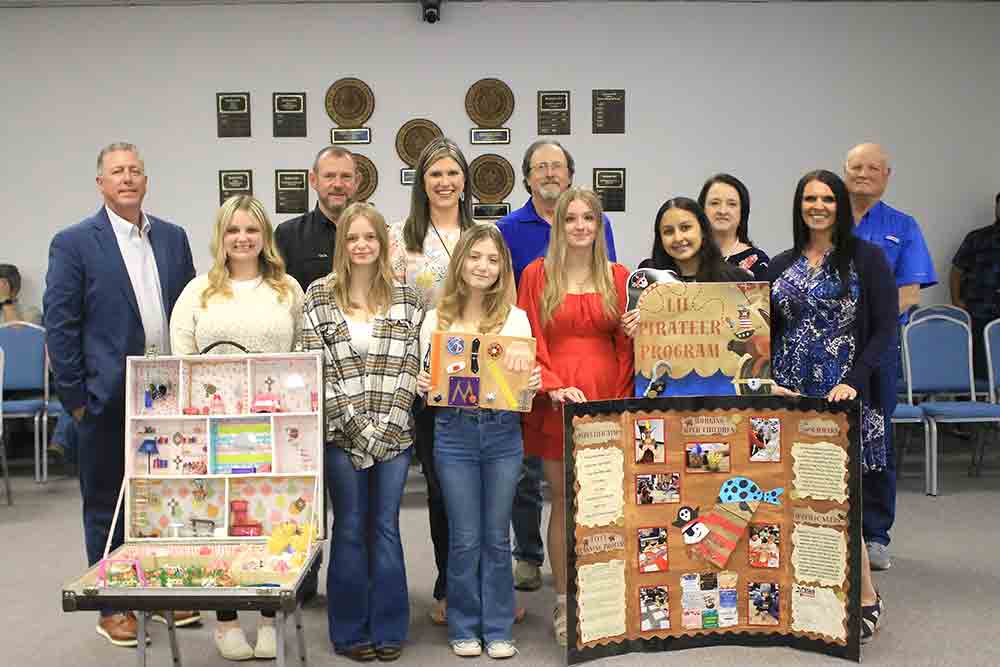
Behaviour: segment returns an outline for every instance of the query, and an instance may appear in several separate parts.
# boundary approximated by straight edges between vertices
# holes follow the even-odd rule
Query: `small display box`
[[[64,611],[110,608],[123,610],[254,609],[299,613],[300,582],[321,551],[324,538],[322,357],[318,352],[240,356],[219,355],[128,358],[126,374],[125,476],[115,520],[124,522],[126,542],[80,578],[63,587]],[[283,663],[284,623],[278,623],[280,656]],[[140,614],[140,628],[145,629],[145,614]]]

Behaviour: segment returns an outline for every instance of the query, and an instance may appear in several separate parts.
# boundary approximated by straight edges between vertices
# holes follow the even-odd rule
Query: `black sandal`
[[[878,627],[881,618],[885,610],[885,606],[883,600],[880,595],[876,592],[877,598],[875,604],[867,606],[862,606],[861,611],[862,620],[861,633],[861,643],[866,643],[871,641]]]

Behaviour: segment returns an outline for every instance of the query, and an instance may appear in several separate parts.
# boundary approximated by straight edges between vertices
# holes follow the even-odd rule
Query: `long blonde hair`
[[[590,269],[596,292],[601,296],[605,313],[610,317],[616,318],[619,314],[617,293],[608,262],[607,245],[605,237],[602,205],[596,194],[590,190],[579,188],[569,188],[559,198],[556,206],[555,221],[552,225],[550,242],[544,260],[545,280],[540,307],[541,324],[546,325],[550,322],[555,311],[563,301],[567,293],[567,281],[565,267],[567,243],[565,226],[567,212],[571,202],[579,200],[586,204],[594,215],[597,222],[591,256]]]
[[[389,260],[389,242],[386,223],[381,213],[372,205],[365,202],[357,202],[348,206],[337,221],[335,247],[333,262],[333,275],[327,284],[338,307],[346,314],[361,309],[360,304],[353,303],[350,298],[350,287],[352,279],[352,266],[347,248],[347,236],[354,220],[362,217],[369,221],[374,229],[379,246],[376,268],[368,293],[369,297],[368,302],[369,311],[378,314],[386,312],[392,302],[394,280]]]
[[[443,295],[437,307],[438,330],[447,330],[455,320],[460,318],[468,302],[469,288],[462,274],[467,259],[474,245],[483,240],[492,240],[500,255],[500,272],[496,281],[483,295],[484,314],[479,324],[479,333],[495,333],[502,328],[516,299],[511,253],[498,228],[493,223],[477,223],[462,235],[452,254],[443,288]]]
[[[262,247],[258,257],[258,261],[261,277],[279,296],[279,301],[284,301],[290,292],[286,279],[285,263],[278,250],[274,238],[273,228],[263,204],[253,196],[237,195],[227,199],[218,210],[213,238],[210,248],[213,258],[213,265],[208,274],[208,285],[201,295],[201,307],[205,308],[210,298],[217,294],[229,297],[233,297],[226,252],[224,245],[224,235],[236,212],[243,211],[260,226],[262,235]]]

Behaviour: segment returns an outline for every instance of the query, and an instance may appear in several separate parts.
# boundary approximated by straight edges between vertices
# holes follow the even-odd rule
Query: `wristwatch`
[[[0,307],[9,305],[13,305],[16,304],[16,300],[12,298],[9,298],[4,300],[0,300]]]

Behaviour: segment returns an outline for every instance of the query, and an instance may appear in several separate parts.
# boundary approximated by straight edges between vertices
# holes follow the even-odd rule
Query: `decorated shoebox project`
[[[478,407],[525,412],[531,410],[534,393],[527,389],[532,369],[535,365],[535,339],[483,334],[463,334],[447,332],[434,332],[429,357],[425,362],[431,376],[431,387],[427,399],[428,405],[454,407]]]
[[[78,593],[103,589],[202,588],[261,586],[293,588],[324,539],[322,404],[322,357],[317,353],[292,353],[275,355],[130,357],[127,362],[125,480],[115,520],[124,522],[126,542],[69,588]]]

